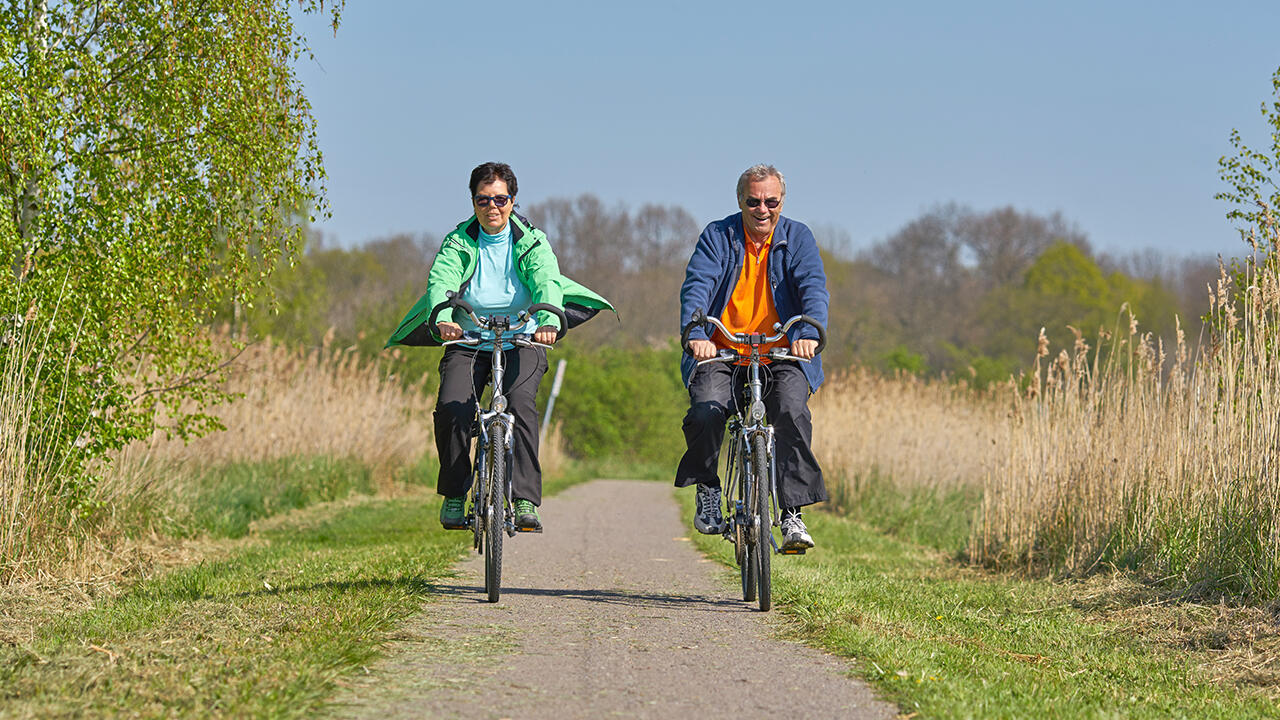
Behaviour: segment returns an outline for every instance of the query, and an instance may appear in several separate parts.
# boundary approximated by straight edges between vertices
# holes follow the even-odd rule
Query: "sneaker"
[[[782,550],[797,550],[813,548],[814,543],[802,519],[800,510],[790,508],[784,510],[781,528],[783,537]]]
[[[542,525],[537,512],[537,507],[529,500],[516,498],[515,503],[515,520],[517,529],[524,532],[542,532]]]
[[[440,521],[443,527],[450,530],[465,529],[470,527],[465,515],[465,495],[455,497],[445,497],[440,512]]]
[[[723,533],[726,526],[721,510],[722,498],[720,487],[698,484],[696,498],[696,513],[694,519],[695,528],[701,533],[714,535]]]

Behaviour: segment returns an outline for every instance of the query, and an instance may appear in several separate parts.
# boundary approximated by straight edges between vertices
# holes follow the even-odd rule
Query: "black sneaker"
[[[540,519],[537,512],[537,507],[529,500],[516,498],[515,503],[515,522],[517,530],[524,532],[531,532],[540,533],[543,529]]]
[[[721,487],[697,484],[696,513],[694,519],[695,528],[701,533],[714,535],[723,533],[726,527],[726,523],[721,512],[722,496]]]

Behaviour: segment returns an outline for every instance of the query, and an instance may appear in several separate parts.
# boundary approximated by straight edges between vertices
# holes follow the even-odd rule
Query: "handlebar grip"
[[[823,351],[827,343],[827,338],[825,330],[817,321],[806,315],[801,315],[799,320],[811,326],[818,332],[819,336],[818,345],[814,352],[815,356]]]
[[[460,308],[469,314],[473,314],[473,310],[470,305],[463,300],[452,291],[448,291],[446,300],[434,307],[427,322],[429,331],[432,337],[439,341],[444,342],[437,332],[437,320],[440,313],[446,309],[453,308]]]
[[[689,336],[693,328],[706,322],[706,315],[702,309],[697,309],[693,314],[691,320],[685,327],[682,332],[681,339],[681,346],[686,354],[693,354],[689,345]]]
[[[528,308],[527,312],[532,319],[537,311],[546,311],[551,313],[557,317],[560,323],[560,327],[557,333],[557,341],[564,337],[568,330],[568,321],[566,316],[562,309],[547,303],[536,303]]]

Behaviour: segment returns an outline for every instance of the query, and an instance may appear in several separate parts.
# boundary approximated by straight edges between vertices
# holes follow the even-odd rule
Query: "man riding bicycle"
[[[614,309],[604,298],[561,275],[558,262],[544,233],[514,211],[518,184],[508,164],[488,162],[473,169],[469,183],[473,214],[445,237],[433,261],[424,294],[407,315],[386,345],[435,345],[460,338],[465,331],[476,331],[475,323],[461,313],[428,328],[429,314],[453,292],[469,305],[478,316],[516,316],[532,304],[545,303],[564,309],[571,326],[582,323],[602,309]],[[491,350],[450,344],[439,363],[440,385],[435,415],[435,437],[439,458],[438,493],[444,496],[439,520],[446,529],[466,529],[465,499],[472,480],[470,451],[478,398],[489,378]],[[539,383],[547,368],[546,351],[537,347],[516,347],[504,342],[507,369],[503,389],[514,417],[512,479],[517,528],[538,532],[543,528],[536,508],[541,505],[541,470],[538,458],[538,426],[535,399]],[[529,333],[537,343],[550,344],[556,341],[559,319],[544,311],[513,332]],[[492,332],[484,331],[480,335],[492,340]]]
[[[705,227],[689,260],[681,293],[680,328],[686,327],[699,310],[720,319],[727,328],[738,333],[773,334],[775,322],[803,313],[823,326],[827,325],[829,298],[822,260],[811,231],[803,224],[782,216],[786,180],[773,165],[755,165],[741,175],[736,186],[740,211]],[[807,399],[824,380],[820,357],[816,357],[817,331],[802,322],[774,347],[790,347],[790,354],[810,361],[773,360],[769,365],[764,403],[776,433],[777,489],[782,509],[783,550],[802,550],[815,545],[802,519],[801,507],[828,499],[821,470],[811,449],[812,425]],[[688,447],[677,468],[676,487],[697,484],[696,529],[705,534],[719,534],[725,530],[717,462],[731,401],[742,385],[735,366],[717,363],[698,366],[696,362],[713,358],[720,349],[739,349],[718,331],[710,336],[701,324],[690,333],[690,353],[682,357],[682,377],[690,392],[691,406],[682,425]]]

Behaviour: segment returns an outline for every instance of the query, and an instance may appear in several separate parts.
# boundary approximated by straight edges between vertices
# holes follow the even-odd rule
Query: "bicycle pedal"
[[[806,554],[807,548],[786,548],[778,550],[779,554],[786,555],[802,555]]]
[[[516,526],[517,532],[526,533],[541,534],[544,530],[541,528],[528,528]]]

